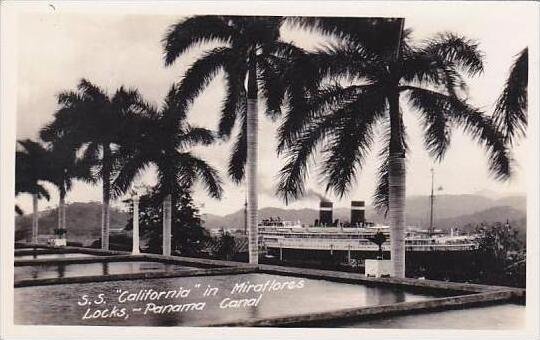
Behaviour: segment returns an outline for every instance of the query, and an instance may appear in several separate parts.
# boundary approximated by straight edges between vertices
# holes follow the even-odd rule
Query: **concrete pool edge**
[[[340,323],[350,321],[362,321],[370,318],[412,314],[439,311],[494,304],[506,301],[511,301],[517,298],[515,292],[509,291],[494,291],[490,292],[431,299],[422,301],[406,302],[375,306],[342,309],[330,312],[311,313],[291,316],[255,319],[253,320],[232,322],[214,323],[209,323],[202,326],[211,327],[312,327],[315,325],[321,327],[321,323]]]
[[[142,255],[102,255],[97,257],[96,256],[65,258],[28,259],[16,260],[14,262],[14,267],[25,266],[33,266],[50,265],[65,264],[63,265],[72,264],[96,263],[101,262],[120,262],[141,261],[145,261],[148,259]]]
[[[134,255],[130,252],[124,251],[106,250],[100,249],[68,246],[62,247],[56,247],[48,245],[29,243],[25,243],[24,247],[38,247],[43,249],[47,249],[49,253],[73,253],[78,252],[101,256],[106,255],[137,256],[139,260],[143,259],[147,261],[153,261],[158,260],[161,262],[183,265],[190,265],[203,268],[236,267],[253,268],[253,265],[247,263],[209,259],[188,257],[176,256],[168,256],[156,254],[143,253],[136,255]],[[100,258],[97,258],[95,262],[101,262]],[[42,259],[45,260],[58,260],[56,259]],[[23,246],[20,242],[18,246]]]
[[[78,251],[72,249],[58,248],[49,249],[51,248],[36,248],[34,249],[15,249],[14,254],[15,257],[19,256],[30,255],[37,255],[60,254],[68,254],[79,253],[89,255],[101,256],[104,255],[110,255],[108,254],[104,254],[100,252],[96,252],[91,249],[86,249]]]
[[[260,264],[258,265],[228,261],[148,254],[132,255],[127,252],[96,250],[101,255],[109,255],[92,262],[100,262],[104,258],[129,259],[160,262],[205,267],[211,267],[204,269],[181,270],[170,272],[156,272],[86,276],[76,277],[18,280],[15,284],[15,288],[47,285],[129,280],[201,276],[208,276],[253,273],[270,274],[299,277],[345,283],[397,287],[402,289],[427,290],[450,292],[456,295],[414,302],[406,302],[387,305],[341,309],[330,312],[315,313],[223,323],[207,324],[201,326],[258,327],[296,327],[307,326],[329,322],[337,323],[351,319],[362,320],[372,317],[384,317],[394,315],[401,315],[453,309],[462,309],[473,306],[493,304],[503,304],[507,302],[517,302],[524,305],[526,290],[510,287],[413,279],[409,278],[378,278],[368,277],[363,274],[304,268],[299,268]],[[78,263],[77,259],[54,259],[55,263]],[[87,248],[71,247],[63,247],[67,250],[75,252]],[[50,263],[51,259],[40,259],[38,263]],[[48,247],[53,250],[58,248]]]
[[[86,261],[95,262],[110,261],[156,261],[173,264],[184,265],[202,268],[244,268],[251,272],[253,270],[264,273],[283,275],[298,276],[309,278],[328,280],[336,282],[372,284],[416,288],[426,288],[438,290],[448,290],[473,293],[506,290],[514,291],[519,294],[526,294],[524,289],[502,286],[495,286],[467,283],[463,283],[429,280],[422,280],[411,278],[396,278],[390,277],[380,278],[368,277],[359,273],[355,273],[325,270],[261,264],[253,265],[246,263],[220,260],[173,256],[167,256],[155,254],[146,254],[133,255],[129,252],[75,247],[55,247],[44,245],[39,246],[46,247],[52,251],[59,249],[71,252],[84,252],[85,250],[99,253],[101,256],[92,260],[85,258],[43,259],[21,260],[14,261],[20,265],[40,265],[50,263],[82,263]],[[25,246],[35,246],[30,243]]]
[[[425,288],[437,290],[450,290],[458,292],[465,292],[474,293],[496,291],[512,291],[518,294],[526,294],[524,289],[502,286],[493,286],[477,284],[452,282],[431,280],[423,280],[411,278],[400,278],[390,277],[378,278],[365,276],[364,274],[314,269],[266,265],[262,264],[258,266],[260,271],[266,273],[282,275],[299,276],[307,278],[328,280],[337,282],[350,283],[377,284],[388,286],[394,286],[416,288]]]
[[[133,280],[156,279],[183,277],[206,276],[226,275],[237,274],[256,273],[258,268],[241,267],[243,268],[225,267],[223,268],[197,269],[185,269],[173,271],[161,271],[136,273],[103,275],[79,276],[60,278],[26,279],[19,280],[14,282],[14,288],[15,288],[55,285],[85,283]]]

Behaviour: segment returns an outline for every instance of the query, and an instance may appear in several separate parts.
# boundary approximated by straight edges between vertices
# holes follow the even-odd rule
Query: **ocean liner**
[[[365,259],[381,256],[389,256],[390,248],[390,230],[389,226],[366,221],[365,216],[365,201],[351,201],[350,220],[343,223],[338,220],[333,220],[333,202],[321,201],[319,208],[319,218],[312,224],[304,224],[300,221],[284,221],[280,217],[263,219],[258,226],[260,248],[266,257],[284,260],[284,258],[299,257],[305,258],[314,255],[319,256],[325,254],[343,259],[343,264],[352,265],[362,265]],[[448,231],[437,229],[431,225],[427,229],[415,226],[407,226],[405,244],[407,253],[425,256],[442,252],[447,255],[458,256],[473,252],[478,249],[478,235],[461,233],[458,228],[452,228]],[[374,242],[378,233],[383,235],[380,245]]]

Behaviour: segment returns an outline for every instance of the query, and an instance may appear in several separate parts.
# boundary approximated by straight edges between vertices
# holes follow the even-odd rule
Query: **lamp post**
[[[136,255],[140,254],[139,245],[139,196],[137,191],[135,190],[132,194],[133,211],[132,242],[132,255]]]

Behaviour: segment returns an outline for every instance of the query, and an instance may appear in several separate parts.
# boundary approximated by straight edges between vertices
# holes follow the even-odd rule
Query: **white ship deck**
[[[387,226],[380,226],[361,228],[315,227],[289,226],[259,226],[259,238],[261,246],[265,248],[340,251],[378,251],[378,246],[368,239],[380,231],[387,237],[387,241],[382,245],[382,251],[390,251],[389,230]],[[431,236],[420,232],[412,227],[408,232],[406,239],[406,251],[464,251],[477,249],[478,245],[475,241],[475,237],[467,235],[453,236],[439,233]]]

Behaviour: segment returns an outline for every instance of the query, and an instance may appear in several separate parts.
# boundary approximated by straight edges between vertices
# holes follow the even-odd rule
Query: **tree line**
[[[236,183],[246,181],[250,263],[258,261],[257,234],[257,181],[258,107],[262,106],[265,115],[278,123],[278,155],[286,160],[280,172],[275,192],[286,202],[299,198],[305,193],[305,183],[315,155],[321,155],[318,170],[327,190],[341,197],[351,189],[375,140],[383,140],[383,148],[377,151],[380,159],[378,185],[373,197],[374,206],[389,216],[395,276],[404,276],[404,259],[405,163],[409,149],[402,113],[405,106],[416,112],[423,127],[425,147],[434,160],[441,161],[449,148],[452,130],[459,128],[484,147],[489,161],[489,172],[496,180],[507,180],[512,174],[511,145],[525,134],[527,123],[527,86],[528,52],[526,47],[518,56],[493,112],[484,112],[470,103],[467,94],[467,79],[481,75],[484,69],[484,57],[478,42],[454,33],[444,32],[424,41],[413,41],[412,30],[404,27],[404,19],[378,18],[333,18],[246,16],[193,16],[181,20],[168,29],[163,38],[164,65],[169,67],[194,47],[202,49],[201,55],[170,89],[160,108],[149,104],[138,90],[121,87],[111,94],[84,78],[75,89],[58,94],[58,108],[52,121],[40,131],[40,140],[20,140],[16,163],[16,193],[30,193],[34,196],[35,235],[37,239],[37,201],[50,196],[42,183],[46,181],[56,186],[60,194],[59,211],[59,228],[65,228],[64,201],[75,179],[102,184],[102,248],[108,249],[110,202],[128,192],[138,174],[151,165],[155,166],[158,179],[156,190],[165,207],[175,206],[174,198],[181,188],[191,188],[196,181],[202,182],[209,196],[218,199],[223,195],[221,174],[210,164],[189,151],[195,145],[210,145],[218,140],[234,139],[226,175]],[[187,120],[187,115],[195,99],[201,95],[212,80],[221,72],[225,78],[226,93],[220,111],[217,131],[191,125]],[[281,32],[285,24],[291,29],[313,31],[332,39],[318,48],[308,50],[282,39]],[[169,231],[172,217],[170,211],[164,212],[163,229]],[[239,126],[237,136],[232,136],[233,126]]]

